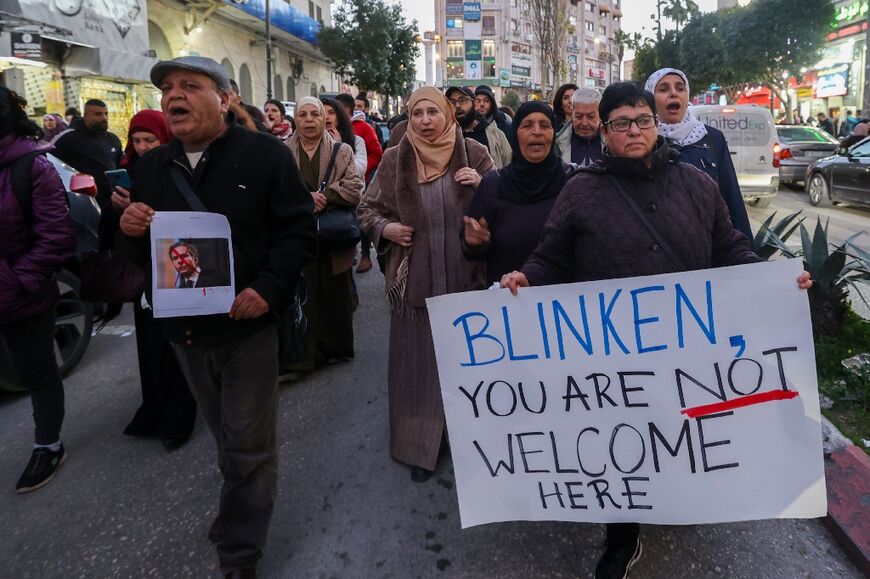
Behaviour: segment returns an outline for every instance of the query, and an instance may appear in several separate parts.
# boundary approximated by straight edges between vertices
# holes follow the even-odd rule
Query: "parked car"
[[[752,205],[760,207],[767,207],[775,196],[779,187],[779,160],[774,152],[778,137],[770,110],[753,105],[701,105],[689,107],[692,115],[706,124],[722,131],[728,144],[743,197]]]
[[[870,138],[866,138],[846,149],[838,149],[835,155],[820,159],[809,165],[806,171],[806,190],[811,204],[818,205],[829,202],[859,205],[870,207]]]
[[[281,101],[285,109],[285,114],[292,117],[295,117],[295,107],[296,105],[295,101]]]
[[[826,132],[814,127],[798,125],[777,125],[776,130],[779,140],[777,152],[780,160],[779,170],[780,182],[788,185],[792,185],[805,180],[808,166],[815,160],[835,154],[840,143]]]
[[[58,275],[57,280],[60,296],[56,307],[55,350],[59,367],[62,375],[67,375],[83,357],[90,340],[94,319],[102,310],[102,305],[83,302],[79,295],[80,256],[83,252],[97,250],[100,215],[100,209],[95,199],[96,188],[91,177],[82,175],[49,153],[48,158],[58,172],[65,187],[77,235],[77,257],[65,265]],[[18,391],[23,390],[15,381],[9,353],[4,343],[0,339],[0,391]],[[75,175],[77,182],[84,176],[84,184],[71,183]]]

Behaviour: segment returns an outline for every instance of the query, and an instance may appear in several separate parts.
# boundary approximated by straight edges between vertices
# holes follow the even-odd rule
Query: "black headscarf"
[[[555,131],[549,155],[539,163],[531,163],[521,155],[517,133],[525,117],[533,113],[544,113],[554,125],[555,119],[553,111],[547,104],[537,101],[529,101],[521,105],[514,118],[512,130],[509,139],[513,151],[511,163],[501,171],[501,184],[499,192],[500,196],[509,201],[519,204],[535,203],[559,194],[567,180],[561,160],[556,150]]]

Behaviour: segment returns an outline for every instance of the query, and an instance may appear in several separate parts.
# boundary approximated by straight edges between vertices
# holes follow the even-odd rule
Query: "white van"
[[[753,105],[702,105],[689,107],[692,115],[705,124],[718,129],[724,133],[730,151],[743,197],[752,205],[763,208],[768,206],[779,188],[779,177],[778,140],[773,117],[768,109]]]

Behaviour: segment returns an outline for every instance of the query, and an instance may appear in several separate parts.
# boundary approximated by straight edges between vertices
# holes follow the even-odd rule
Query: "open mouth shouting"
[[[167,120],[172,123],[176,123],[181,122],[189,118],[190,113],[190,109],[184,105],[180,104],[175,105],[171,105],[168,110]]]

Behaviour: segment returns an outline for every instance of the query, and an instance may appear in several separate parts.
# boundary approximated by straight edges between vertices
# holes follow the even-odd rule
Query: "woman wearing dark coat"
[[[197,406],[170,343],[161,333],[160,325],[154,318],[150,308],[145,308],[141,302],[133,302],[139,371],[142,395],[142,403],[131,421],[124,430],[124,435],[161,438],[167,450],[177,449],[189,440],[194,428]],[[136,177],[136,167],[141,156],[172,139],[161,110],[142,110],[131,119],[125,156],[122,165],[129,173],[133,181]],[[129,203],[129,191],[121,187],[117,187],[111,198],[113,206],[120,215]]]
[[[464,220],[462,251],[467,259],[486,262],[486,279],[488,285],[501,279],[502,274],[519,269],[537,245],[545,223],[572,167],[561,160],[555,147],[554,114],[550,107],[538,101],[530,101],[522,104],[514,118],[513,129],[509,138],[512,149],[512,162],[501,170],[491,171],[485,175],[472,200]]]
[[[706,173],[717,183],[720,193],[728,208],[731,220],[735,228],[746,235],[751,246],[753,242],[752,231],[728,145],[722,132],[695,119],[688,110],[690,90],[686,75],[681,71],[671,68],[663,68],[650,75],[644,88],[655,96],[659,119],[659,135],[666,138],[670,148],[680,152],[680,161],[692,165]]]
[[[51,147],[37,143],[43,132],[25,113],[26,101],[5,87],[0,87],[0,336],[9,349],[19,384],[30,392],[35,426],[35,443],[30,460],[16,486],[18,493],[30,492],[49,482],[67,455],[59,437],[64,416],[64,391],[54,352],[55,308],[59,295],[56,277],[63,264],[75,255],[76,237],[63,183],[51,163],[44,155]],[[19,159],[29,164],[30,190],[13,190],[13,168]]]
[[[391,312],[388,379],[390,433],[390,453],[394,459],[410,466],[412,481],[425,482],[435,470],[446,427],[430,326],[425,300],[436,295],[484,288],[482,264],[465,260],[460,251],[460,233],[469,202],[481,179],[494,166],[485,146],[465,138],[456,123],[452,106],[442,92],[432,87],[423,87],[412,94],[408,103],[409,119],[407,132],[397,146],[387,149],[377,172],[358,209],[359,221],[381,255],[386,255],[385,282]]]
[[[671,149],[666,139],[657,135],[656,102],[652,94],[634,82],[620,82],[606,87],[599,106],[603,134],[607,143],[602,160],[579,170],[568,182],[559,197],[544,230],[541,242],[520,270],[506,274],[500,283],[516,294],[519,287],[652,275],[749,263],[761,261],[751,250],[747,237],[733,226],[727,208],[711,178],[691,165],[679,162],[679,154]],[[607,524],[607,547],[596,568],[595,578],[623,578],[641,556],[640,525],[636,523]],[[633,211],[623,193],[644,211],[649,221],[674,253],[669,255]],[[805,271],[798,281],[799,288],[807,289],[813,284]]]

